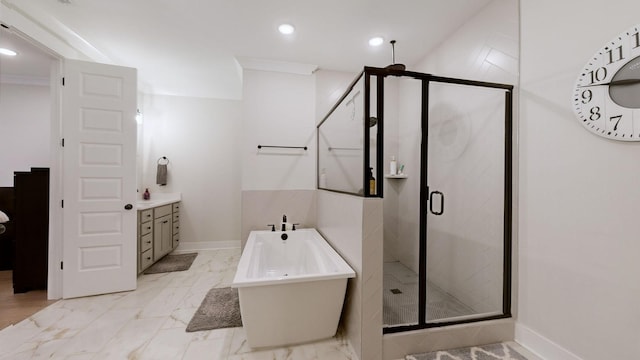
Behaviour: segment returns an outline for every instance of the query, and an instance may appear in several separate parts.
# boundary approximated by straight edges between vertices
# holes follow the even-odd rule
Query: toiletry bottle
[[[146,188],[144,193],[143,194],[143,199],[145,200],[149,200],[150,198],[150,194],[148,188]]]
[[[395,157],[396,156],[391,156],[390,167],[390,175],[396,175],[397,173],[397,163]]]
[[[370,195],[375,195],[376,193],[376,185],[375,178],[373,174],[373,169],[374,168],[370,167],[369,181],[370,191]]]

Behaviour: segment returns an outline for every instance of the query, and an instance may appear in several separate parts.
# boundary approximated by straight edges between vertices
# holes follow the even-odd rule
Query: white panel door
[[[62,93],[62,121],[64,142],[63,155],[64,240],[63,269],[63,297],[68,298],[132,290],[136,288],[136,135],[137,127],[135,119],[137,90],[136,69],[65,59],[64,82]]]

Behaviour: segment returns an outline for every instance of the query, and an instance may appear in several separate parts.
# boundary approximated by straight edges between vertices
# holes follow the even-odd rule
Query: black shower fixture
[[[395,46],[396,40],[391,40],[390,43],[392,47],[392,64],[387,66],[385,69],[390,70],[400,71],[404,71],[407,67],[403,64],[395,63]]]

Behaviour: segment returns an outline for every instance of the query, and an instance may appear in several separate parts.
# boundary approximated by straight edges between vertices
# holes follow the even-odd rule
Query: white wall
[[[143,175],[141,193],[148,187],[152,197],[158,192],[182,192],[181,222],[180,226],[181,242],[220,242],[237,241],[240,237],[240,203],[241,199],[240,182],[241,178],[240,153],[241,101],[153,95],[145,95],[142,110],[144,116],[143,129],[144,146]],[[165,155],[170,162],[168,166],[168,184],[162,187],[156,184],[156,174],[157,160]]]
[[[233,149],[241,152],[242,170],[242,190],[274,190],[315,189],[315,156],[316,140],[315,136],[314,77],[310,75],[301,75],[250,70],[245,70],[243,77],[242,126],[242,142]],[[257,145],[286,146],[308,146],[307,152],[301,149],[258,149]]]
[[[640,281],[638,218],[640,211],[640,144],[611,141],[594,135],[584,129],[572,112],[571,101],[572,88],[581,69],[595,52],[620,33],[639,23],[640,3],[632,0],[601,1],[593,0],[584,1],[522,0],[521,11],[522,21],[520,141],[520,178],[519,269],[520,287],[517,338],[549,359],[573,359],[572,353],[585,360],[640,358],[639,336],[640,322]]]
[[[315,151],[316,147],[315,128],[315,76],[251,70],[245,70],[243,78],[242,125],[241,142],[233,149],[240,153],[242,172],[241,242],[243,246],[251,230],[265,230],[268,224],[275,224],[278,229],[283,215],[287,214],[288,222],[301,224],[298,227],[315,227],[315,194],[316,180]],[[306,151],[302,149],[279,149],[267,148],[257,149],[258,145],[307,147]]]
[[[28,171],[32,167],[50,167],[51,105],[49,86],[44,86],[9,84],[1,83],[0,88],[0,187],[13,187],[13,171]]]

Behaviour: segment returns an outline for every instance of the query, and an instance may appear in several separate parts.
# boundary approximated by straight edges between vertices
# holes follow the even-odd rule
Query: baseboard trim
[[[561,346],[526,326],[516,322],[515,333],[515,341],[542,359],[567,360],[582,360],[582,359]]]
[[[214,250],[236,248],[240,248],[240,240],[230,240],[228,241],[214,241],[192,242],[181,242],[178,247],[173,253],[176,254],[191,252],[201,250]]]

